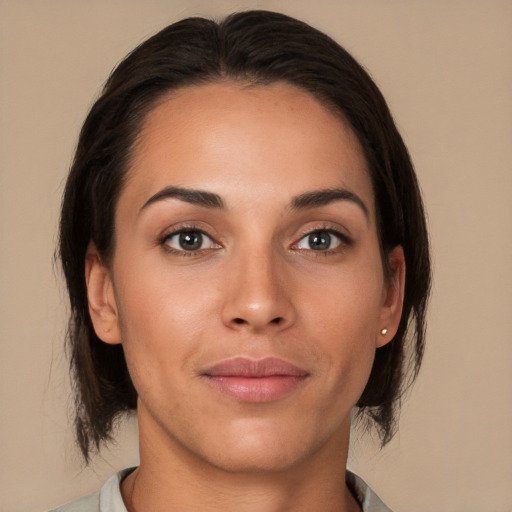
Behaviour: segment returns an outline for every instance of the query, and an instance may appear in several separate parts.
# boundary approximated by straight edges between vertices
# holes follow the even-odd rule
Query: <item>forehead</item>
[[[368,201],[369,210],[373,210],[373,193],[365,159],[360,143],[348,123],[340,116],[333,113],[310,94],[290,84],[250,85],[231,82],[221,82],[182,88],[167,95],[147,115],[136,143],[128,173],[127,188],[132,184],[131,196],[141,204],[158,189],[171,185],[190,187],[210,190],[221,195],[242,193],[270,197],[278,189],[284,188],[296,196],[311,189],[339,187],[353,188]]]

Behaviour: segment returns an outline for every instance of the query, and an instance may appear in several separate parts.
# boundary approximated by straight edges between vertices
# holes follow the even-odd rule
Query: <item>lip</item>
[[[275,401],[289,394],[298,388],[309,376],[308,372],[284,360],[277,358],[267,358],[258,360],[242,357],[238,357],[224,360],[209,367],[202,371],[201,375],[210,386],[223,394],[242,402],[253,403],[263,403]]]

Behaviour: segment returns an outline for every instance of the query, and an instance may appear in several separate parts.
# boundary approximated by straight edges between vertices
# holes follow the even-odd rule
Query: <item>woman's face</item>
[[[199,460],[232,471],[280,470],[316,456],[334,456],[348,441],[349,416],[368,379],[376,348],[392,338],[400,315],[404,261],[399,248],[390,255],[394,277],[389,283],[384,279],[376,226],[374,197],[363,151],[351,129],[310,95],[290,85],[246,86],[235,83],[219,83],[181,89],[150,111],[136,146],[127,179],[117,205],[115,252],[109,269],[102,267],[91,247],[87,271],[92,318],[99,336],[109,344],[122,341],[130,373],[139,396],[140,438],[175,451],[184,450]]]

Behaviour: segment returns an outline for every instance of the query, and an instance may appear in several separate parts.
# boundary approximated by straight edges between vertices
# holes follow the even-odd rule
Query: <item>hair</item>
[[[89,315],[85,275],[85,258],[88,245],[92,240],[105,262],[109,262],[115,247],[114,217],[117,201],[122,188],[134,145],[147,115],[167,93],[180,88],[226,80],[260,85],[285,82],[307,91],[321,103],[348,122],[360,141],[366,158],[375,196],[378,230],[385,276],[389,271],[387,253],[398,245],[403,246],[407,270],[402,317],[394,340],[377,349],[369,380],[357,404],[359,416],[369,418],[376,427],[383,445],[393,438],[402,395],[417,376],[424,350],[426,308],[430,286],[429,243],[421,195],[410,157],[382,95],[368,74],[350,54],[328,36],[304,23],[282,14],[264,11],[248,11],[231,15],[219,23],[201,18],[188,18],[168,26],[133,50],[113,71],[83,125],[64,193],[60,223],[59,253],[70,299],[70,318],[67,337],[75,398],[75,425],[77,441],[87,464],[103,442],[111,440],[115,422],[126,412],[137,409],[137,395],[126,365],[122,346],[103,343],[96,335]]]

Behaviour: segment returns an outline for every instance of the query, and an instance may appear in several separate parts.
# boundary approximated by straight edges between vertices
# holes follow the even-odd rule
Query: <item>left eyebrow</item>
[[[301,210],[323,206],[335,201],[349,201],[357,205],[362,211],[367,219],[369,219],[369,212],[368,208],[361,198],[351,191],[341,188],[331,188],[307,192],[298,196],[294,197],[291,203],[291,208],[294,210]]]

